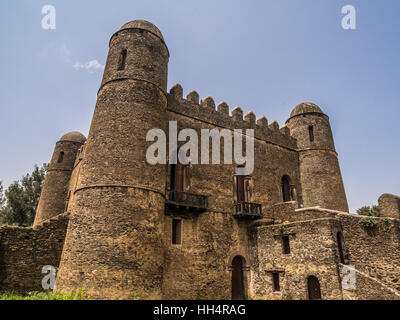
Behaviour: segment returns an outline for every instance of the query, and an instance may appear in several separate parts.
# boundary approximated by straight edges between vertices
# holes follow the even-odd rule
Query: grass
[[[29,292],[27,295],[23,296],[12,292],[8,293],[0,293],[0,300],[85,300],[82,290],[72,290],[70,293],[54,292],[49,291],[45,292]]]

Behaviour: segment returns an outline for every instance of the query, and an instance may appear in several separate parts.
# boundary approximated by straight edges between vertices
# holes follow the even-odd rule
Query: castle
[[[314,103],[302,103],[295,107],[285,125],[280,127],[276,121],[269,123],[266,117],[256,118],[252,111],[245,115],[239,106],[230,113],[225,101],[216,106],[212,97],[200,100],[197,91],[191,91],[184,99],[182,87],[177,83],[167,92],[167,75],[169,52],[161,32],[150,22],[139,20],[127,23],[111,37],[107,61],[88,138],[77,132],[65,134],[56,144],[42,190],[33,228],[0,227],[0,291],[24,291],[41,290],[42,266],[52,265],[58,268],[55,290],[67,291],[80,288],[93,299],[132,299],[135,295],[142,299],[400,299],[400,197],[387,194],[378,199],[382,217],[370,218],[350,214],[328,116]],[[151,143],[146,140],[146,133],[154,127],[168,132],[168,121],[176,121],[179,129],[190,128],[198,132],[203,129],[254,129],[254,172],[250,175],[236,175],[236,164],[191,165],[178,163],[150,165],[146,160],[146,150]]]

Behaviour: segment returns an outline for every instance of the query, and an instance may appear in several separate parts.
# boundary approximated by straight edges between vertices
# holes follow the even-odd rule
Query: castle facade
[[[302,103],[294,108],[285,124],[280,127],[276,121],[269,123],[266,117],[257,118],[251,111],[245,115],[239,106],[230,111],[225,101],[216,106],[212,96],[200,100],[197,91],[191,91],[184,97],[182,87],[177,83],[167,92],[167,81],[169,52],[161,32],[151,23],[139,19],[126,24],[111,37],[107,61],[88,138],[77,132],[68,133],[57,142],[45,180],[33,228],[0,227],[0,290],[26,291],[40,289],[43,265],[55,265],[58,269],[55,290],[83,289],[90,297],[97,299],[130,299],[137,296],[141,299],[400,299],[400,197],[386,194],[379,199],[382,218],[367,218],[349,213],[340,167],[328,116],[314,103]],[[243,130],[243,140],[247,129],[254,129],[254,171],[247,175],[237,175],[238,164],[148,164],[145,152],[151,144],[146,137],[148,131],[156,127],[168,133],[170,121],[176,121],[178,129],[191,128],[201,136],[201,130]]]

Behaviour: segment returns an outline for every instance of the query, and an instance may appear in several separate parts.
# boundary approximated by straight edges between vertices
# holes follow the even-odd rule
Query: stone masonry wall
[[[205,165],[198,164],[190,167],[190,183],[186,191],[197,194],[208,195],[209,211],[202,213],[193,213],[187,210],[179,211],[167,209],[164,221],[165,266],[163,280],[163,297],[167,299],[231,299],[231,260],[237,255],[243,257],[246,265],[250,267],[248,236],[248,227],[252,223],[252,219],[238,219],[233,216],[233,179],[235,164]],[[244,119],[240,109],[232,110],[232,117],[229,116],[229,107],[223,102],[216,108],[212,98],[208,97],[200,102],[197,93],[192,91],[186,99],[182,98],[182,89],[180,85],[174,85],[168,97],[168,121],[177,121],[178,131],[188,128],[195,129],[201,142],[201,129],[238,129],[255,128],[255,167],[252,175],[254,188],[251,202],[262,204],[265,215],[274,204],[282,201],[281,180],[283,175],[288,175],[296,188],[297,200],[301,202],[300,178],[298,171],[298,154],[295,149],[295,142],[290,136],[287,128],[280,129],[276,122],[269,126],[266,119],[259,119],[257,126],[253,114],[247,115]],[[182,244],[172,245],[172,219],[180,219],[182,223]],[[222,164],[224,159],[223,147],[224,143],[222,138],[220,157]],[[247,284],[249,284],[251,271],[246,269],[245,273]],[[201,152],[199,148],[198,153],[200,162]]]
[[[243,257],[249,265],[247,227],[249,222],[233,218],[231,213],[209,212],[194,214],[182,212],[181,214],[170,212],[165,218],[164,228],[166,253],[165,254],[165,264],[163,280],[163,299],[231,299],[231,261],[236,254]],[[178,245],[171,244],[172,219],[182,219],[182,243]]]
[[[380,281],[356,270],[355,271],[356,285],[355,289],[343,288],[343,299],[346,300],[400,300],[400,294]],[[344,275],[341,273],[341,277],[343,280]]]
[[[338,261],[337,246],[335,238],[336,231],[340,229],[340,223],[334,219],[321,219],[275,225],[264,225],[256,221],[252,229],[250,245],[251,251],[250,257],[251,261],[251,296],[255,299],[277,300],[284,299],[304,300],[308,299],[307,278],[312,275],[318,278],[321,289],[322,299],[341,299],[341,289],[338,272]],[[272,272],[280,272],[280,292],[274,292],[272,282]],[[290,254],[283,254],[282,235],[289,236],[291,249]]]
[[[302,203],[299,169],[299,162],[298,153],[292,147],[293,142],[289,136],[281,133],[279,129],[275,130],[264,128],[273,135],[270,140],[254,139],[254,170],[251,175],[254,183],[252,201],[262,205],[265,212],[275,204],[282,202],[282,193],[281,180],[284,175],[288,175],[296,189],[297,203]],[[220,155],[221,165],[195,165],[191,167],[190,189],[186,191],[210,196],[209,201],[210,211],[231,213],[233,204],[233,176],[235,172],[234,158],[232,164],[223,164],[224,158],[223,150],[225,146],[221,138],[221,151]],[[225,128],[229,129],[232,127],[225,127],[218,123],[217,118],[212,122],[213,115],[211,111],[212,107],[198,107],[193,103],[186,101],[179,101],[170,96],[168,102],[168,121],[177,121],[178,127],[178,132],[183,129],[190,128],[197,132],[200,145],[201,129],[214,129],[221,130]],[[186,104],[191,106],[190,111],[198,108],[203,116],[191,116],[186,113],[182,113],[175,110],[184,109]],[[231,128],[245,128],[242,123],[247,123],[242,119]],[[201,151],[199,146],[198,154],[200,163]],[[210,118],[207,121],[203,119],[206,115]],[[210,164],[211,162],[211,141],[210,143]]]
[[[69,218],[68,214],[62,214],[47,221],[35,228],[12,227],[6,226],[0,227],[0,292],[8,292],[12,291],[17,293],[24,294],[30,291],[42,291],[41,281],[45,275],[41,273],[43,266],[51,265],[57,268],[59,264],[67,226]]]
[[[400,221],[388,218],[376,218],[364,217],[351,214],[341,213],[338,217],[343,227],[343,234],[346,247],[349,253],[350,264],[363,273],[382,282],[389,287],[394,289],[400,292]],[[364,227],[359,223],[367,218],[376,221],[376,226],[370,228]]]

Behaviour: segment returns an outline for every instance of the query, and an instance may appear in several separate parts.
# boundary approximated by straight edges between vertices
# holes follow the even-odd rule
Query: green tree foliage
[[[39,201],[41,191],[47,169],[47,164],[42,164],[44,165],[40,168],[35,164],[33,172],[22,177],[21,181],[16,181],[10,185],[4,193],[4,196],[0,196],[0,206],[3,199],[3,203],[0,207],[0,223],[3,224],[23,226],[29,226],[33,223],[37,206]],[[0,190],[2,192],[2,186]]]
[[[368,206],[364,206],[360,208],[357,210],[357,214],[364,216],[376,217],[380,217],[381,214],[380,213],[379,206],[375,205],[371,206],[373,207]]]

